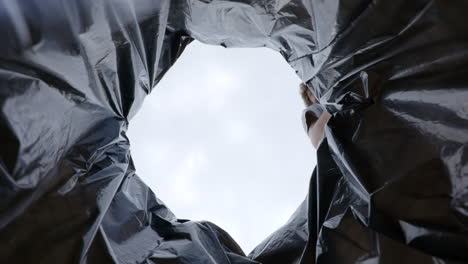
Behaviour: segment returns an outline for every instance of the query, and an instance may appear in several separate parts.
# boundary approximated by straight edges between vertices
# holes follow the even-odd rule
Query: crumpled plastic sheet
[[[0,0],[0,220],[0,263],[237,263],[288,264],[327,263],[468,263],[468,29],[466,25],[467,1],[391,0],[155,0]],[[318,164],[311,178],[309,195],[286,224],[261,243],[247,257],[227,233],[212,223],[179,220],[136,175],[126,134],[128,123],[137,112],[145,98],[193,39],[227,47],[266,47],[279,51],[333,116],[326,129],[326,138],[318,148]],[[258,216],[238,214],[238,218]]]

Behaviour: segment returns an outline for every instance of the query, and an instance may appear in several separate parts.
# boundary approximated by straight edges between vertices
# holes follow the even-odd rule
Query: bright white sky
[[[208,220],[225,229],[239,244],[247,254],[266,237],[284,224],[306,196],[310,176],[316,162],[315,151],[304,132],[301,121],[303,106],[298,91],[299,79],[280,54],[264,48],[252,49],[229,49],[193,42],[185,51],[177,62],[146,100],[142,108],[130,124],[129,133],[132,155],[139,175],[179,218],[195,220]]]

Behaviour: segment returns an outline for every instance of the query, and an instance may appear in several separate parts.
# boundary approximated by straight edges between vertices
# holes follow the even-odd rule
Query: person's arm
[[[317,148],[320,142],[324,137],[324,128],[331,116],[320,104],[318,100],[315,96],[305,84],[300,84],[300,93],[303,100],[307,108],[304,113],[305,117],[304,119],[306,126],[307,133],[314,147]]]

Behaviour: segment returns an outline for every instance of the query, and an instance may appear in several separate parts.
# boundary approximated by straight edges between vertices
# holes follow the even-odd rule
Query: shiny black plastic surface
[[[374,0],[66,0],[0,0],[0,212],[0,263],[153,263],[261,264],[418,263],[468,263],[468,29],[467,22],[468,2],[463,0]],[[280,52],[333,116],[326,129],[326,138],[318,148],[318,164],[311,178],[309,195],[288,222],[259,245],[247,256],[226,232],[211,223],[179,220],[171,212],[136,175],[126,134],[128,124],[145,99],[192,39],[227,47],[267,47]],[[241,218],[256,215],[237,215]]]

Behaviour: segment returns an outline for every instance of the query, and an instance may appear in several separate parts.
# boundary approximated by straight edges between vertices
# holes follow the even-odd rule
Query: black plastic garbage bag
[[[362,263],[468,263],[468,29],[467,22],[468,2],[461,0],[386,0],[97,0],[0,0],[0,263],[264,263]],[[212,223],[178,220],[135,174],[126,133],[128,123],[141,106],[143,101],[192,39],[228,47],[268,47],[280,52],[333,116],[326,129],[326,138],[319,147],[317,167],[312,175],[308,197],[287,223],[246,256],[228,234]]]

